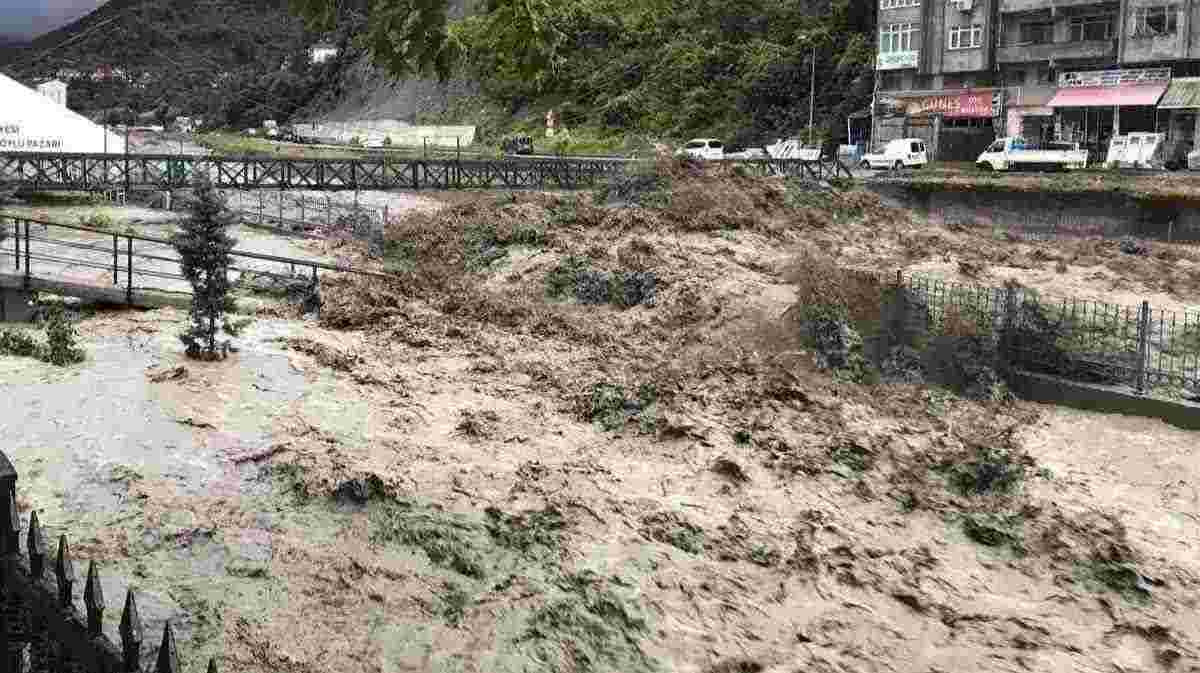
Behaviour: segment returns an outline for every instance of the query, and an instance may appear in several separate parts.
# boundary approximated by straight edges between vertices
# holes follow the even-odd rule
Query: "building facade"
[[[1169,147],[1190,148],[1196,137],[1200,96],[1200,34],[1200,3],[1192,0],[974,0],[879,0],[879,34],[876,65],[876,103],[873,109],[872,136],[874,146],[898,137],[922,137],[941,160],[972,160],[994,137],[1020,135],[1032,140],[1063,140],[1077,142],[1090,150],[1093,161],[1104,158],[1112,135],[1138,131],[1166,133]]]

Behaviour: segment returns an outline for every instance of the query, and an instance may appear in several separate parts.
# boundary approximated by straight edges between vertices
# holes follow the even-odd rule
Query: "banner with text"
[[[967,91],[941,95],[935,95],[907,100],[906,111],[909,116],[922,116],[939,114],[945,117],[958,118],[989,118],[993,116],[992,92],[988,91]]]
[[[18,124],[0,122],[0,151],[27,150],[57,151],[63,149],[63,137],[34,137],[26,136],[23,132],[22,126]]]

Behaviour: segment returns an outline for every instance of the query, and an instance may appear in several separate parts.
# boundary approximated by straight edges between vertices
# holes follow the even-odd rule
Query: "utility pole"
[[[816,54],[816,45],[814,40],[812,51],[812,60],[810,86],[810,115],[808,129],[808,141],[811,146],[812,143],[813,124],[814,116],[815,90],[815,76]]]

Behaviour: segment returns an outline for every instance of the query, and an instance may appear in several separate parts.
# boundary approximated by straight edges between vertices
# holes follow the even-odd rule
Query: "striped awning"
[[[1164,109],[1179,109],[1200,108],[1200,77],[1192,77],[1188,78],[1177,78],[1172,80],[1169,87],[1157,106]]]
[[[1155,83],[1121,84],[1114,86],[1092,86],[1060,88],[1047,105],[1052,108],[1071,107],[1113,107],[1136,106],[1155,106],[1168,88],[1167,82]]]

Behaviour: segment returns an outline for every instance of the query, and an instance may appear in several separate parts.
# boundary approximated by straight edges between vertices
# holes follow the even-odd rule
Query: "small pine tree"
[[[232,263],[231,252],[238,241],[228,235],[227,229],[233,220],[232,214],[227,210],[223,199],[207,177],[201,176],[194,182],[195,198],[191,205],[189,218],[182,223],[181,230],[172,236],[171,241],[180,256],[181,272],[193,288],[193,298],[190,310],[191,328],[179,336],[189,357],[206,360],[225,358],[230,343],[217,344],[217,336],[224,322],[224,315],[231,308],[230,285],[227,272]]]

